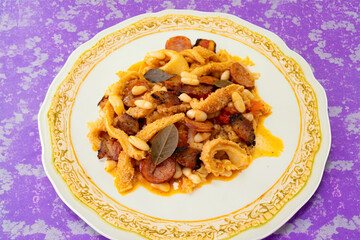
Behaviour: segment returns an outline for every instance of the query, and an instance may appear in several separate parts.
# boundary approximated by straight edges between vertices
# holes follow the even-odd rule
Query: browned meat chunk
[[[182,36],[175,36],[177,37],[173,37],[167,40],[165,47],[165,49],[168,49],[173,50],[179,52],[180,52],[187,49],[191,49],[192,47],[191,41],[189,38]]]
[[[216,44],[213,40],[201,39],[197,39],[195,45],[196,46],[200,46],[205,48],[211,51],[215,52],[216,50]]]
[[[158,91],[151,94],[151,95],[156,101],[156,102],[158,105],[163,104],[167,107],[173,106],[181,104],[181,102],[178,97],[176,93],[167,91]]]
[[[132,94],[132,91],[131,91],[134,86],[145,86],[149,92],[151,90],[151,86],[149,82],[143,79],[132,79],[134,80],[130,80],[127,85],[124,92],[125,94],[123,100],[124,105],[128,107],[135,107],[135,101],[141,99],[141,96],[136,96]]]
[[[244,118],[243,118],[241,112],[230,117],[230,123],[235,133],[249,146],[254,146],[255,144],[255,135],[253,125],[251,122]]]
[[[213,90],[213,86],[209,86],[201,84],[197,86],[183,85],[180,91],[181,93],[185,93],[189,95],[190,97],[199,99],[201,98],[205,99],[212,91]]]
[[[197,163],[201,152],[202,151],[188,147],[180,147],[182,148],[177,148],[173,156],[178,163],[183,166],[189,168],[194,169],[197,167]]]
[[[136,107],[135,102],[137,100],[143,99],[141,97],[135,96],[130,92],[128,92],[123,99],[123,102],[126,107]]]
[[[247,88],[253,88],[255,85],[255,79],[250,71],[243,65],[237,62],[235,62],[230,65],[230,73],[232,81],[236,83],[244,86]]]
[[[98,158],[100,159],[106,157],[111,160],[118,160],[118,157],[122,149],[122,148],[118,140],[110,137],[106,132],[102,132],[100,135],[101,140],[101,144],[100,148],[98,152]]]
[[[168,80],[164,81],[165,86],[168,90],[173,91],[177,94],[179,94],[180,90],[183,85],[181,81],[181,77],[177,75],[173,77]]]
[[[115,127],[117,127],[121,129],[128,135],[136,135],[136,134],[139,130],[139,124],[138,120],[125,113],[120,116],[118,116],[115,118],[114,119],[114,123]]]
[[[207,85],[209,85],[214,86],[216,81],[219,81],[219,79],[215,77],[211,76],[202,76],[202,78],[201,76],[199,80],[200,82],[201,83]]]
[[[195,121],[190,119],[186,117],[185,118],[185,123],[187,127],[197,131],[200,132],[209,132],[213,130],[213,123],[209,122],[211,121],[201,122]]]
[[[150,153],[146,158],[141,161],[140,166],[140,171],[142,175],[147,181],[157,184],[167,182],[173,177],[176,171],[176,161],[171,157],[167,159],[163,162],[156,166],[155,170],[153,173],[154,167],[153,159]]]
[[[108,97],[104,96],[102,98],[97,105],[98,106],[102,109],[104,108],[108,100]]]
[[[177,126],[178,132],[178,143],[177,147],[179,148],[184,147],[189,145],[188,142],[188,128],[184,123],[182,120],[181,122],[179,122],[175,123],[176,128]]]

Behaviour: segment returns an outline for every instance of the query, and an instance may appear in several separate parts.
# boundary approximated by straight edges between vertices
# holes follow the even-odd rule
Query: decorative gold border
[[[202,17],[190,15],[175,14],[156,18],[152,17],[143,19],[106,36],[81,55],[56,91],[48,114],[52,143],[54,165],[75,196],[101,216],[107,222],[117,227],[134,232],[149,238],[156,239],[220,239],[233,236],[247,229],[264,223],[271,219],[281,208],[287,202],[297,194],[305,184],[311,172],[313,160],[321,141],[320,124],[318,114],[316,97],[311,85],[307,82],[300,66],[295,60],[285,55],[272,41],[258,33],[227,19],[216,17]],[[245,207],[227,215],[200,221],[173,221],[155,218],[130,209],[114,201],[99,189],[87,176],[77,160],[71,143],[70,128],[70,121],[71,111],[76,98],[77,92],[80,86],[94,66],[112,52],[132,41],[150,34],[167,31],[190,29],[214,33],[239,41],[256,50],[268,58],[286,78],[296,95],[301,113],[301,140],[291,163],[275,185],[254,202]]]

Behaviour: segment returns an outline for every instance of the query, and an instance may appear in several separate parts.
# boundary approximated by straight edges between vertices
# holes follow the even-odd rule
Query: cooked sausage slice
[[[253,88],[255,85],[255,79],[250,71],[243,65],[237,62],[235,62],[230,65],[230,73],[232,81],[236,83],[244,86],[247,88]]]
[[[173,50],[179,52],[180,52],[187,49],[191,49],[192,47],[191,41],[189,38],[182,36],[175,36],[177,37],[173,37],[167,40],[165,47],[165,49],[168,49]]]
[[[172,92],[164,91],[158,91],[151,94],[152,98],[155,98],[153,99],[157,100],[157,104],[163,104],[167,107],[173,106],[181,104],[181,102],[176,93]]]
[[[215,126],[210,121],[202,122],[198,122],[190,119],[186,117],[185,118],[185,123],[187,127],[197,131],[200,132],[209,132],[213,130],[213,126]]]
[[[114,119],[115,126],[121,129],[128,135],[135,135],[139,130],[139,124],[138,120],[125,113],[115,118]]]
[[[196,46],[200,46],[205,48],[211,51],[215,52],[216,50],[216,44],[213,40],[201,39],[197,39],[195,45]]]
[[[197,163],[199,156],[201,152],[200,150],[195,149],[188,147],[183,147],[181,148],[177,148],[177,149],[173,155],[173,159],[174,157],[178,163],[183,166],[189,168],[194,169],[197,167]]]
[[[243,118],[241,112],[230,117],[230,123],[233,129],[238,136],[249,146],[254,146],[255,144],[255,135],[253,125],[251,122],[244,118]]]
[[[194,86],[187,85],[183,85],[181,89],[180,90],[181,93],[185,93],[189,95],[190,97],[199,99],[201,98],[205,99],[212,91],[213,90],[213,86],[209,86],[201,84],[200,85]]]
[[[118,157],[122,149],[122,147],[117,139],[111,138],[106,132],[102,132],[100,133],[101,145],[97,155],[99,159],[106,157],[109,159],[117,161],[118,159]]]
[[[175,159],[171,157],[167,159],[163,162],[156,166],[155,170],[153,173],[154,165],[153,160],[151,154],[148,154],[146,158],[141,161],[140,166],[140,171],[143,177],[149,182],[157,184],[167,182],[173,177],[176,171],[176,163]]]

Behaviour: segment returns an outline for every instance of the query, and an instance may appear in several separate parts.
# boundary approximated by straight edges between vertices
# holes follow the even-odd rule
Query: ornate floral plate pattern
[[[63,200],[76,212],[95,229],[106,236],[114,238],[128,234],[124,229],[152,239],[221,239],[235,236],[248,239],[266,236],[278,228],[289,218],[308,200],[319,184],[330,145],[330,135],[328,119],[326,111],[327,104],[324,92],[314,78],[306,62],[297,55],[289,50],[279,38],[268,32],[230,15],[222,14],[202,13],[190,11],[165,11],[160,13],[141,16],[127,21],[104,31],[75,51],[69,59],[67,64],[54,81],[48,92],[47,97],[39,115],[39,124],[43,147],[43,163],[49,177]],[[255,50],[268,59],[285,78],[296,98],[300,117],[299,140],[290,163],[275,184],[254,201],[235,211],[215,217],[193,221],[164,219],[136,211],[116,201],[98,187],[87,174],[77,157],[71,133],[71,119],[73,109],[79,90],[89,74],[98,64],[112,53],[133,42],[151,35],[180,30],[189,30],[214,34],[236,41]],[[297,205],[290,210],[286,210],[287,203],[296,195],[304,192],[307,187],[309,188]],[[304,188],[314,170],[314,161],[319,161],[319,166],[315,169],[318,175],[313,184]],[[82,207],[77,207],[78,203],[74,198],[80,200]],[[278,216],[280,212],[286,212],[285,216]],[[57,170],[58,176],[53,175]],[[101,217],[100,224],[96,223]]]

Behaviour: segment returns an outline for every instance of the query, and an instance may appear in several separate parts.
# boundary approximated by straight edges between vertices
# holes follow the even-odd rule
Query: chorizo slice
[[[151,94],[151,97],[155,99],[157,104],[163,104],[167,107],[173,106],[181,104],[181,102],[176,93],[172,92],[164,91],[158,91]]]
[[[173,158],[175,158],[178,163],[183,166],[192,169],[194,169],[198,167],[198,163],[201,151],[193,148],[187,147],[181,147],[183,148],[178,148],[176,149],[174,155],[173,153]]]
[[[200,46],[205,48],[211,51],[216,52],[216,44],[213,40],[201,39],[197,39],[195,45],[193,46]]]
[[[100,148],[97,155],[99,159],[106,157],[110,160],[114,160],[117,161],[118,159],[118,157],[122,149],[122,147],[117,139],[112,138],[105,132],[101,132],[99,136],[101,140],[101,143]]]
[[[151,154],[148,154],[146,158],[141,161],[140,166],[140,171],[143,177],[149,182],[157,184],[167,182],[173,177],[176,171],[176,163],[175,159],[171,157],[167,159],[158,165],[156,167],[154,171],[154,165],[153,160]]]
[[[139,130],[139,124],[138,120],[125,113],[121,115],[114,118],[114,123],[115,127],[117,127],[121,129],[128,135],[135,135]]]
[[[255,135],[253,126],[252,122],[249,121],[243,117],[241,113],[239,113],[230,117],[230,124],[232,127],[234,131],[247,145],[248,146],[254,146],[255,144]]]
[[[201,84],[200,85],[194,86],[187,85],[183,85],[181,89],[180,90],[181,93],[185,93],[189,95],[190,97],[199,99],[203,98],[204,99],[209,95],[210,95],[213,89],[213,86],[209,86]]]
[[[255,85],[255,79],[250,71],[245,66],[238,62],[235,62],[230,65],[230,74],[232,81],[236,83],[244,86],[247,88],[253,88]]]
[[[192,120],[186,117],[185,118],[185,123],[188,128],[195,130],[199,132],[209,132],[213,130],[214,126],[210,121],[200,122]]]
[[[165,48],[166,49],[175,50],[173,51],[180,52],[187,49],[191,49],[192,47],[191,40],[188,38],[184,36],[174,36],[176,37],[169,38],[166,43]]]

